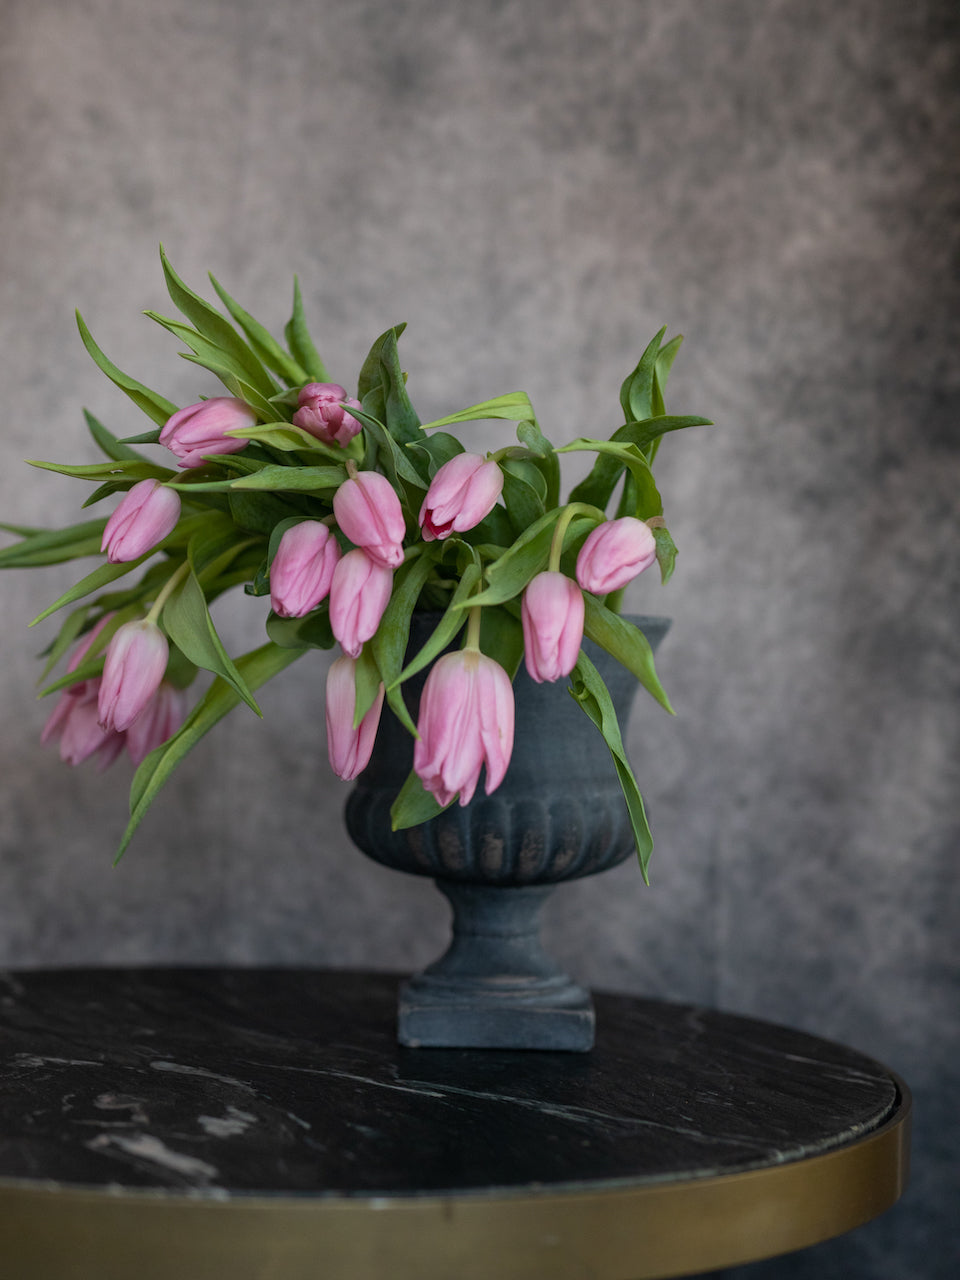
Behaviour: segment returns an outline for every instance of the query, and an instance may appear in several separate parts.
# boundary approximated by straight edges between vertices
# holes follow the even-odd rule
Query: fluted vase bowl
[[[479,790],[465,807],[456,803],[425,824],[392,832],[389,810],[412,767],[413,739],[385,706],[372,758],[347,800],[346,821],[350,836],[363,853],[387,867],[432,878],[453,907],[453,938],[445,955],[400,987],[398,1040],[407,1046],[587,1050],[593,1045],[594,1013],[590,993],[576,983],[544,952],[539,939],[539,911],[555,884],[610,869],[635,853],[632,829],[613,761],[600,733],[569,694],[566,682],[536,684],[521,665],[514,681],[516,720],[514,751],[504,781],[490,797]],[[624,730],[638,684],[636,678],[602,649],[585,640],[583,647],[607,684],[621,726]],[[632,617],[655,651],[670,625],[664,617]],[[415,653],[429,637],[436,620],[414,614],[410,652]],[[403,686],[407,705],[415,721],[426,671]]]

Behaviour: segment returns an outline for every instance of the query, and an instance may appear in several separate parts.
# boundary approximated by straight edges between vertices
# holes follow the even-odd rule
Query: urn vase
[[[557,883],[614,868],[635,851],[632,829],[612,758],[599,732],[568,692],[567,681],[536,684],[522,664],[514,680],[516,723],[513,755],[503,783],[488,797],[480,789],[465,807],[455,803],[427,823],[392,832],[390,808],[412,767],[413,739],[385,707],[370,763],[358,779],[345,807],[350,838],[369,857],[396,870],[432,877],[453,908],[453,936],[448,951],[422,973],[402,983],[399,1000],[398,1037],[406,1046],[534,1049],[586,1051],[594,1044],[594,1012],[589,992],[572,980],[544,951],[539,939],[539,914],[544,901]],[[624,732],[638,682],[634,676],[600,648],[584,640],[584,650],[603,676]],[[670,626],[667,618],[633,617],[654,651]],[[409,653],[414,654],[428,638],[436,619],[414,614]],[[426,672],[404,684],[404,697],[415,721]]]

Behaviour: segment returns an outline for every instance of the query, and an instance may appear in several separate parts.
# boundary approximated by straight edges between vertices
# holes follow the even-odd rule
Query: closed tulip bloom
[[[321,522],[306,520],[290,527],[283,534],[270,568],[271,605],[275,613],[283,617],[303,617],[317,607],[329,593],[335,568],[340,556],[339,547],[329,528]]]
[[[330,621],[333,634],[349,657],[357,658],[365,642],[375,634],[391,595],[393,575],[391,570],[373,560],[363,549],[356,549],[343,556],[336,565],[330,590]]]
[[[108,520],[103,535],[101,551],[105,551],[111,564],[135,560],[162,541],[173,530],[179,519],[181,507],[180,498],[174,489],[163,485],[157,479],[146,479],[131,487]]]
[[[521,611],[524,640],[525,664],[530,675],[536,682],[553,681],[569,675],[578,659],[584,626],[584,603],[582,593],[577,584],[561,572],[545,571],[533,578],[524,592]]]
[[[342,406],[361,408],[360,402],[347,394],[341,385],[328,383],[309,383],[298,392],[298,408],[293,417],[293,423],[328,444],[344,447],[361,431],[361,423]]]
[[[514,701],[511,680],[499,663],[471,648],[441,656],[430,670],[421,698],[417,740],[414,750],[414,768],[425,789],[444,807],[459,793],[461,807],[473,798],[482,766],[486,765],[485,791],[489,796],[501,783],[509,764],[514,738]]]
[[[333,500],[334,515],[341,530],[357,547],[362,547],[371,558],[386,567],[395,568],[404,560],[402,544],[405,533],[405,524],[399,498],[388,480],[377,472],[359,471],[338,487]]]
[[[144,619],[127,623],[118,629],[107,648],[98,699],[100,724],[105,728],[123,732],[129,728],[154,696],[164,675],[169,651],[167,639],[155,623]]]
[[[621,517],[598,525],[587,537],[578,555],[576,567],[577,581],[583,589],[602,596],[623,587],[653,563],[656,558],[656,545],[653,533],[645,522],[632,517]]]
[[[186,715],[187,701],[185,692],[164,680],[146,706],[129,727],[125,735],[127,751],[135,765],[139,765],[154,749],[170,739],[180,727]]]
[[[173,452],[180,460],[178,465],[183,469],[204,466],[205,456],[242,450],[247,444],[246,440],[229,437],[224,433],[230,430],[251,427],[256,423],[257,417],[253,409],[240,399],[229,397],[216,397],[186,407],[173,414],[161,430],[159,441]]]
[[[114,761],[123,749],[125,738],[123,733],[105,729],[99,724],[98,700],[100,679],[92,679],[70,687],[61,696],[41,735],[41,742],[46,743],[53,739],[59,739],[59,752],[61,761],[76,766],[92,756],[98,756],[98,766],[101,771]]]
[[[432,481],[419,513],[419,520],[425,541],[445,538],[453,532],[464,532],[476,526],[493,508],[503,489],[504,477],[499,465],[493,459],[487,460],[477,454],[461,453],[449,460],[438,469]]]
[[[384,685],[380,684],[377,697],[357,728],[353,724],[356,702],[355,673],[356,663],[350,656],[342,656],[333,662],[329,670],[326,683],[326,719],[328,754],[331,767],[336,775],[343,780],[352,780],[360,774],[369,762],[378,729],[384,697]]]

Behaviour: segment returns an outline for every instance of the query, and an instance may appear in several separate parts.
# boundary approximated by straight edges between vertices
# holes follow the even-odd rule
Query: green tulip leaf
[[[240,702],[240,696],[234,684],[218,678],[211,685],[175,735],[152,752],[139,766],[132,783],[130,801],[130,820],[122,838],[115,861],[119,861],[150,805],[174,769],[204,735]],[[269,642],[260,648],[239,658],[235,666],[246,688],[254,691],[300,657],[301,651],[281,649]]]
[[[434,796],[425,790],[422,783],[416,773],[411,771],[391,807],[391,818],[392,830],[396,831],[419,825],[430,820],[443,812],[444,806],[439,805]]]
[[[584,592],[585,615],[584,634],[605,650],[631,672],[663,708],[673,715],[674,711],[656,673],[653,653],[649,642],[641,630],[618,614],[613,612],[588,592]]]
[[[285,337],[292,356],[308,375],[310,380],[322,383],[330,383],[330,377],[313,343],[305,318],[301,292],[297,277],[294,277],[293,309],[291,318],[285,328]]]
[[[664,325],[645,349],[636,367],[623,383],[620,392],[620,403],[627,422],[649,418],[653,412],[653,391],[657,359],[666,327]]]
[[[332,648],[336,642],[330,625],[328,605],[325,601],[320,608],[301,618],[285,618],[271,612],[266,623],[266,630],[271,641],[283,648],[299,649],[316,648],[327,650]]]
[[[612,755],[630,818],[641,872],[645,883],[649,884],[648,869],[653,843],[645,812],[643,800],[626,754],[614,707],[607,688],[593,664],[582,651],[572,674],[570,692],[576,701],[599,729]]]
[[[531,422],[536,419],[528,395],[521,391],[500,396],[422,425],[421,430],[426,431],[442,426],[465,422],[498,419],[519,422]]]
[[[78,310],[76,317],[82,341],[88,352],[101,370],[153,421],[161,428],[171,415],[177,411],[177,406],[125,374],[107,358],[94,340]]]
[[[310,375],[296,359],[287,354],[266,328],[230,296],[211,273],[209,278],[213,287],[235,322],[243,331],[251,348],[261,363],[283,378],[290,386],[299,387],[311,381]],[[276,402],[278,397],[272,396],[271,401]]]

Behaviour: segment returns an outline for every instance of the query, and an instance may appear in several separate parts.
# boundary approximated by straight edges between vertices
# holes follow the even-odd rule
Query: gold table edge
[[[199,1273],[207,1280],[301,1279],[336,1276],[336,1280],[422,1280],[495,1276],[500,1280],[584,1280],[659,1280],[732,1266],[804,1248],[854,1229],[889,1209],[900,1198],[908,1179],[912,1101],[908,1086],[890,1071],[901,1097],[887,1120],[859,1138],[821,1153],[747,1171],[624,1185],[619,1181],[587,1190],[578,1184],[471,1192],[334,1196],[194,1193],[96,1189],[0,1178],[0,1256],[10,1280],[72,1280],[88,1273],[77,1270],[79,1256],[101,1250],[91,1275],[100,1280],[151,1280]]]

